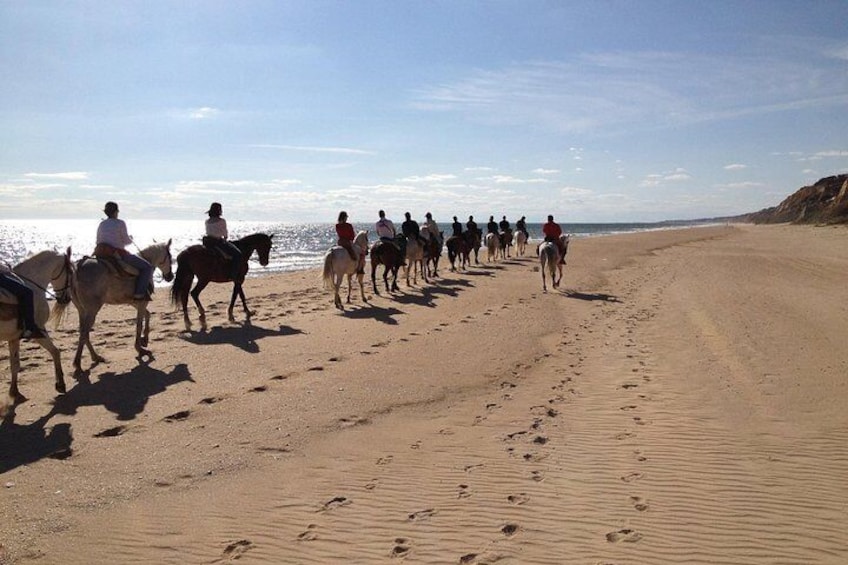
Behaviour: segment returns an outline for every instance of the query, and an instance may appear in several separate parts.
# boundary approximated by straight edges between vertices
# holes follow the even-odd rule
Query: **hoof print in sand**
[[[511,537],[517,534],[519,530],[519,526],[516,524],[505,524],[500,530],[506,537]]]
[[[163,420],[167,422],[173,422],[185,420],[190,416],[190,410],[185,410],[183,411],[177,412],[168,416],[166,416]]]
[[[122,435],[127,429],[125,426],[117,426],[115,427],[109,428],[93,435],[93,437],[99,438],[108,437],[114,437]]]
[[[408,540],[404,538],[396,538],[394,541],[395,544],[391,551],[390,556],[393,558],[397,558],[404,557],[408,555],[411,549]]]

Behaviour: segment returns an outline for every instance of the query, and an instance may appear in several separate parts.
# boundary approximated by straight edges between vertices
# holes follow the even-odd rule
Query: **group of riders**
[[[111,201],[106,203],[103,212],[107,217],[98,224],[94,255],[99,258],[118,259],[139,271],[135,280],[133,301],[149,301],[154,267],[140,255],[132,253],[126,249],[133,241],[127,230],[125,222],[118,218],[119,208],[117,203]],[[374,228],[380,240],[396,246],[402,258],[406,256],[406,242],[413,240],[419,243],[425,251],[426,258],[432,240],[441,248],[442,234],[431,213],[427,212],[422,227],[406,212],[400,235],[392,222],[381,209]],[[239,271],[243,258],[241,250],[228,239],[228,230],[221,203],[213,202],[207,212],[208,218],[205,222],[204,246],[219,252],[229,259],[230,276],[234,281],[240,276]],[[7,266],[0,264],[0,288],[9,292],[17,298],[23,327],[22,339],[37,339],[46,337],[46,331],[35,322],[33,291]],[[353,226],[348,222],[348,213],[341,211],[335,228],[338,236],[338,244],[346,249],[353,260],[358,262],[358,273],[364,272],[365,253],[356,251],[353,244],[355,237]],[[455,215],[451,225],[452,233],[447,239],[464,237],[471,244],[480,242],[484,236],[471,215],[464,228]],[[487,232],[511,238],[512,233],[511,226],[505,215],[498,224],[491,215],[487,224]],[[543,227],[544,240],[554,242],[560,246],[559,237],[563,231],[550,214],[547,222]],[[526,219],[523,215],[514,228],[530,239],[526,226]],[[564,257],[565,251],[560,247],[560,256]]]
[[[423,226],[412,218],[410,212],[405,212],[405,220],[401,225],[401,233],[397,232],[393,221],[387,218],[384,210],[379,210],[375,230],[380,241],[395,246],[402,257],[406,257],[406,245],[409,240],[415,241],[422,246],[426,259],[432,242],[436,242],[439,249],[444,244],[448,244],[452,238],[464,238],[469,245],[480,244],[484,235],[471,215],[464,227],[455,215],[451,226],[452,234],[443,241],[441,232],[431,213],[427,211]],[[364,270],[365,254],[354,247],[355,232],[352,225],[348,222],[348,215],[346,211],[340,211],[336,227],[338,245],[346,249],[352,260],[357,262],[357,273],[362,274]],[[544,241],[554,242],[559,250],[561,263],[564,263],[565,250],[560,239],[563,230],[554,220],[553,215],[548,215],[547,221],[543,226]],[[494,216],[490,216],[486,226],[487,234],[492,233],[508,242],[512,240],[512,226],[505,215],[499,223],[494,220]],[[515,223],[515,230],[524,234],[525,241],[529,240],[525,215]]]

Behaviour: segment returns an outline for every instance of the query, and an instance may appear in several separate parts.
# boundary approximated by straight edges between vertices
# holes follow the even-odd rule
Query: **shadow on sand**
[[[182,338],[192,343],[200,345],[214,345],[229,344],[251,353],[259,353],[259,347],[256,340],[271,336],[284,336],[304,333],[300,330],[287,326],[282,325],[276,330],[253,325],[246,321],[241,327],[214,327],[206,332],[194,332],[189,335],[182,333]]]
[[[566,290],[563,294],[567,297],[587,301],[600,301],[620,303],[623,302],[616,296],[604,293],[585,293],[573,290]]]
[[[142,364],[125,374],[105,373],[93,384],[85,377],[65,395],[58,396],[49,412],[34,422],[22,425],[16,424],[14,407],[0,425],[0,474],[22,465],[30,464],[44,458],[65,459],[71,456],[73,439],[70,423],[61,423],[48,427],[49,420],[56,414],[73,415],[83,406],[102,406],[116,415],[118,420],[132,420],[143,411],[149,398],[166,390],[169,386],[186,381],[192,381],[187,365],[179,364],[167,373]]]

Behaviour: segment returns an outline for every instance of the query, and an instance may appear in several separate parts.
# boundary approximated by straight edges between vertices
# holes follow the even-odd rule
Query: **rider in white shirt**
[[[376,232],[379,238],[394,243],[396,235],[396,230],[392,221],[385,217],[385,213],[383,210],[379,210],[379,219],[375,225]]]
[[[104,209],[107,218],[98,224],[95,256],[112,256],[120,259],[138,270],[139,274],[136,279],[133,300],[151,300],[148,289],[152,281],[153,268],[151,264],[142,257],[132,254],[125,250],[125,247],[134,242],[128,234],[126,224],[121,220],[117,218],[119,212],[118,205],[114,202],[107,202]]]
[[[438,224],[434,221],[430,212],[428,212],[424,215],[426,219],[422,227],[422,232],[429,232],[429,236],[440,245],[442,244],[441,235],[439,231]]]
[[[205,246],[219,249],[225,256],[230,258],[229,273],[230,278],[234,281],[240,279],[240,272],[243,261],[243,255],[240,249],[234,244],[228,240],[228,232],[226,220],[222,216],[222,205],[217,202],[213,202],[207,212],[209,218],[205,221],[206,237],[203,241]]]

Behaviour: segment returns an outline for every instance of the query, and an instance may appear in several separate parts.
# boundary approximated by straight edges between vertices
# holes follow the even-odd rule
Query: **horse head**
[[[169,239],[167,243],[156,243],[140,251],[140,255],[156,268],[159,268],[165,281],[169,282],[173,280],[174,276],[172,265],[173,260],[170,249],[173,240]]]
[[[268,265],[270,260],[270,250],[271,252],[273,234],[269,235],[263,234],[255,234],[261,237],[257,240],[256,249],[260,265],[264,267]]]
[[[354,240],[354,244],[358,246],[362,252],[366,252],[368,248],[368,230],[363,230],[358,232]]]

